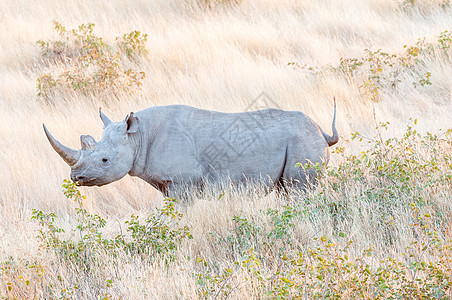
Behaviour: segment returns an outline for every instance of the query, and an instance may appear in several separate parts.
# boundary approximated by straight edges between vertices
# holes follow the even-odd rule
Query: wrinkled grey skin
[[[85,186],[101,186],[120,179],[127,174],[141,178],[167,196],[185,199],[190,193],[199,191],[206,182],[216,184],[227,182],[242,183],[259,182],[270,189],[292,186],[305,189],[308,178],[314,179],[316,175],[314,171],[306,171],[301,167],[296,167],[297,163],[328,163],[330,157],[329,146],[336,144],[339,138],[335,127],[336,105],[334,107],[333,136],[328,135],[314,122],[301,112],[270,109],[245,113],[222,113],[180,105],[153,107],[128,115],[123,121],[113,122],[100,110],[100,115],[104,125],[104,130],[101,140],[97,143],[92,136],[81,135],[82,150],[71,149],[61,144],[52,136],[44,125],[44,131],[52,146],[71,168],[71,179]],[[215,162],[207,153],[209,149],[216,149]]]

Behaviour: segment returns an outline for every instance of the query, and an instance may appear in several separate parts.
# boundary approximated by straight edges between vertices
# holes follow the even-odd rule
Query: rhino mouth
[[[80,186],[96,186],[100,187],[105,185],[109,183],[105,183],[89,182],[78,182],[76,183]]]
[[[73,180],[77,185],[82,186],[102,186],[107,184],[108,183],[102,182],[100,182],[96,179],[98,178],[87,179],[89,178],[85,178],[83,179],[79,179]]]
[[[97,182],[93,180],[94,181],[77,181],[77,184],[81,186],[103,186],[109,183],[105,183]]]

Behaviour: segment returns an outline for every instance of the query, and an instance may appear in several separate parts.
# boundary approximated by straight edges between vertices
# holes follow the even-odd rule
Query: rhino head
[[[132,169],[134,160],[135,147],[131,137],[138,132],[138,118],[131,113],[122,122],[112,122],[100,109],[100,116],[104,125],[104,131],[101,139],[98,143],[91,135],[83,135],[80,137],[81,143],[81,150],[75,150],[63,145],[54,138],[43,123],[44,131],[50,143],[55,150],[71,168],[71,177],[72,181],[77,182],[81,185],[90,186],[101,186],[120,179],[126,175]]]

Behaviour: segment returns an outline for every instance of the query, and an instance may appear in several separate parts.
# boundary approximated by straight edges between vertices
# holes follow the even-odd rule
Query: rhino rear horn
[[[93,150],[95,147],[97,143],[93,137],[89,135],[81,135],[80,138],[82,149],[83,150]]]
[[[109,124],[112,122],[102,111],[100,107],[99,109],[99,112],[101,120],[103,121],[104,127],[104,128]]]
[[[50,143],[54,149],[63,159],[69,166],[72,166],[77,163],[78,160],[80,156],[80,152],[79,150],[75,150],[65,146],[55,139],[50,133],[47,129],[45,125],[43,124],[44,131]]]

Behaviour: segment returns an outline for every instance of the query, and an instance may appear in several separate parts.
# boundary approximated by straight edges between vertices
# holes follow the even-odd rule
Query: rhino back
[[[291,160],[306,160],[321,156],[327,146],[318,126],[309,118],[301,112],[270,109],[252,112],[238,113],[224,113],[205,110],[179,105],[169,106],[153,107],[134,114],[139,118],[145,142],[142,149],[146,154],[138,162],[143,170],[147,175],[162,181],[187,180],[195,180],[202,177],[217,180],[223,178],[229,178],[233,180],[240,180],[246,178],[258,178],[267,177],[275,182],[281,174],[287,157],[288,145],[294,140],[305,144],[300,148],[305,149]]]

